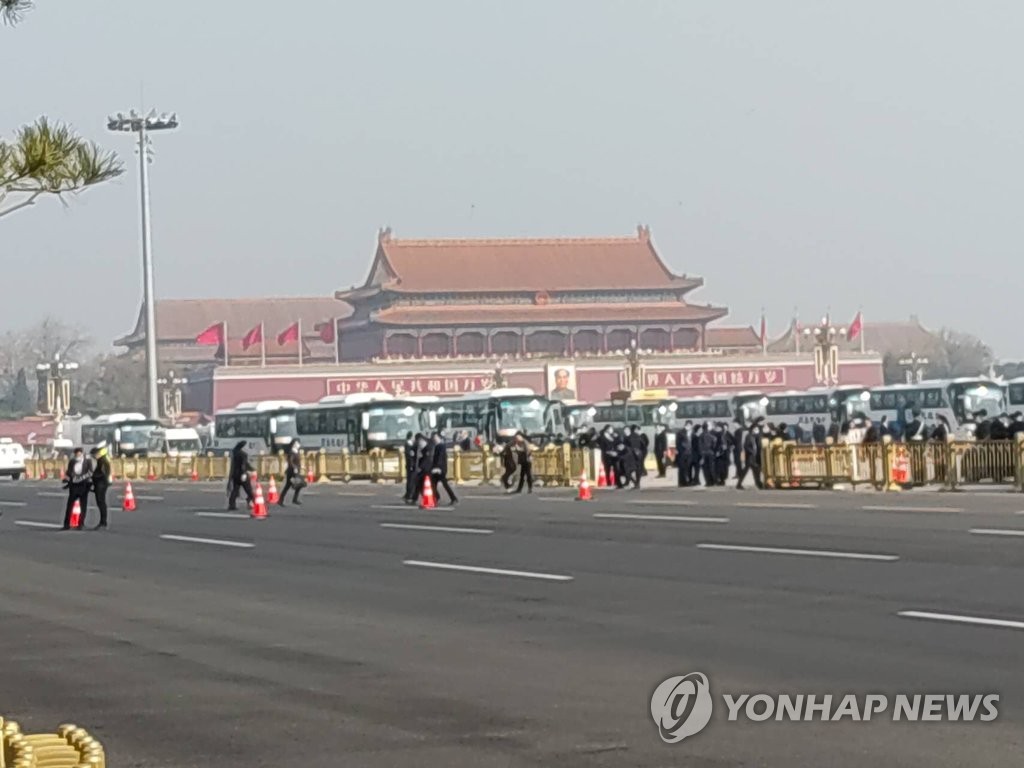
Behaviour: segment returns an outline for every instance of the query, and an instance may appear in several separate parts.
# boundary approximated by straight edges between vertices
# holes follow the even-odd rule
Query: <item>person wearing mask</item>
[[[433,467],[433,461],[434,445],[433,441],[425,436],[421,435],[417,442],[417,487],[416,496],[414,502],[418,501],[422,493],[427,478],[431,475]]]
[[[515,438],[515,449],[520,473],[518,486],[515,493],[521,493],[523,489],[524,483],[527,485],[528,493],[532,493],[533,482],[532,467],[532,455],[533,447],[523,432],[518,432]]]
[[[700,463],[704,476],[705,487],[711,487],[717,485],[717,476],[715,468],[715,449],[717,441],[714,432],[710,429],[709,424],[705,422],[702,427],[699,442],[700,449],[699,453],[700,457]]]
[[[667,465],[665,459],[668,449],[668,431],[666,425],[662,424],[657,427],[654,442],[654,454],[659,478],[664,478],[666,475]]]
[[[692,425],[688,420],[676,435],[676,448],[675,465],[677,469],[677,487],[687,487],[691,485],[691,479],[692,447],[690,431]]]
[[[305,487],[306,482],[302,474],[302,464],[301,445],[298,439],[292,439],[289,445],[285,459],[286,463],[285,482],[278,501],[279,506],[285,506],[286,498],[289,489],[293,490],[293,505],[302,506],[299,497],[300,490]]]
[[[649,441],[637,425],[632,425],[629,430],[626,440],[627,449],[632,452],[636,460],[636,464],[634,472],[635,476],[635,486],[639,488],[639,478],[646,475],[645,462],[648,451]]]
[[[458,505],[458,500],[447,478],[448,464],[447,446],[444,439],[440,432],[435,432],[432,438],[433,446],[431,468],[431,479],[436,495],[440,493],[439,489],[443,486],[449,498],[449,505],[454,506]]]
[[[93,530],[102,530],[108,528],[108,516],[107,493],[110,486],[111,468],[107,447],[105,441],[90,452],[92,460],[92,487],[100,517],[99,523],[95,526]],[[82,525],[85,521],[85,510],[83,506]]]
[[[76,500],[80,505],[81,514],[76,530],[83,530],[86,515],[92,472],[91,464],[85,457],[82,447],[76,447],[66,469],[64,486],[68,491],[68,497],[62,530],[70,530],[71,526],[72,511]]]
[[[232,452],[230,463],[230,491],[228,509],[233,511],[237,509],[237,502],[240,492],[244,490],[249,504],[253,504],[254,496],[250,475],[253,469],[249,461],[249,456],[245,449],[247,444],[245,440],[241,440],[236,445]]]
[[[417,496],[417,473],[418,455],[417,442],[422,436],[418,434],[414,437],[412,431],[408,431],[403,449],[403,453],[405,465],[405,491],[403,499],[406,504],[414,504]]]
[[[616,448],[618,442],[614,431],[609,424],[602,432],[598,440],[607,487],[612,487],[615,467],[618,461],[618,454]]]

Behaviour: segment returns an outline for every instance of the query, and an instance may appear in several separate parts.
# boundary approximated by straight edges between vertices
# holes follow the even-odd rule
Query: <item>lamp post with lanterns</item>
[[[824,316],[819,325],[803,328],[803,336],[814,344],[815,376],[817,383],[826,386],[836,386],[839,382],[839,340],[845,338],[847,334],[847,327],[833,325],[829,316]]]
[[[188,383],[188,379],[183,377],[176,377],[174,371],[169,371],[167,376],[157,379],[157,383],[161,390],[164,416],[174,424],[182,413],[182,386]]]
[[[64,361],[58,351],[50,362],[37,364],[36,369],[40,374],[40,380],[45,377],[46,389],[46,401],[47,413],[55,420],[55,438],[60,440],[63,436],[63,420],[70,411],[71,396],[70,389],[70,374],[79,368],[78,362]]]
[[[918,357],[915,351],[909,357],[898,360],[899,365],[905,369],[906,383],[911,384],[919,383],[923,380],[926,369],[929,363],[928,357]]]

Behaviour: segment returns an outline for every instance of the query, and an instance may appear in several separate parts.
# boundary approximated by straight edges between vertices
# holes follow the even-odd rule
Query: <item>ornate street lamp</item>
[[[915,351],[907,358],[903,358],[898,361],[899,365],[905,369],[906,383],[910,384],[919,383],[923,380],[926,369],[929,363],[928,357],[918,357]]]
[[[847,336],[847,328],[843,326],[836,326],[832,324],[829,316],[824,316],[818,326],[803,328],[803,335],[814,344],[815,377],[818,384],[829,386],[836,386],[839,382],[839,352],[838,341]]]
[[[188,379],[183,377],[176,377],[174,371],[169,371],[166,377],[157,378],[157,383],[161,390],[164,416],[175,423],[182,412],[182,385],[188,384]]]
[[[70,386],[70,374],[79,368],[78,363],[62,360],[59,352],[54,355],[52,362],[36,364],[36,370],[41,374],[45,374],[47,413],[55,419],[55,438],[62,438],[63,419],[69,413],[71,401]]]

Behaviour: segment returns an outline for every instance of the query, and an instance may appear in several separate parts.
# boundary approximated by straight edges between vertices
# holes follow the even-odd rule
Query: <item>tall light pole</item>
[[[907,358],[903,358],[898,361],[899,365],[905,369],[906,383],[911,384],[922,382],[925,371],[929,363],[928,357],[918,357],[915,351]]]
[[[803,335],[814,342],[815,378],[819,384],[835,386],[839,384],[839,354],[838,339],[846,337],[847,331],[846,327],[832,325],[830,316],[826,315],[817,326],[803,328]]]
[[[148,152],[148,132],[173,129],[178,126],[177,114],[156,116],[155,110],[142,117],[133,109],[127,117],[121,113],[108,117],[108,129],[112,131],[137,133],[140,169],[140,197],[142,229],[142,246],[146,342],[147,398],[149,414],[152,419],[159,418],[157,371],[157,360],[154,283],[153,275],[148,166],[151,159]]]
[[[79,368],[78,363],[62,360],[59,352],[54,355],[52,362],[36,364],[36,370],[46,374],[47,400],[47,412],[54,417],[55,424],[55,438],[60,439],[63,433],[63,419],[70,410],[70,381],[69,374]]]

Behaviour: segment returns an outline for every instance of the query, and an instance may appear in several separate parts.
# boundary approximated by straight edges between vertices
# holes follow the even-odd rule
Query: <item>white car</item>
[[[0,438],[0,476],[8,476],[17,481],[25,473],[25,453],[23,447],[9,438]]]

